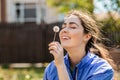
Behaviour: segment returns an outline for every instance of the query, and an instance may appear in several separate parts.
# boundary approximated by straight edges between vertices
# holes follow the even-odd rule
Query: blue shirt
[[[112,68],[109,63],[105,60],[101,58],[96,55],[89,52],[88,52],[84,58],[76,65],[73,71],[71,71],[70,66],[69,57],[68,59],[68,55],[69,54],[65,55],[64,60],[65,63],[67,68],[67,71],[70,77],[70,80],[113,80],[113,75],[114,73]],[[44,80],[59,80],[58,77],[58,75],[56,67],[54,63],[54,61],[52,61],[46,68],[44,74]]]

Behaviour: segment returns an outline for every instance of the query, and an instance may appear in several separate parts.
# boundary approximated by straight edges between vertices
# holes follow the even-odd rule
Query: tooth
[[[68,39],[68,37],[63,37],[64,39]]]

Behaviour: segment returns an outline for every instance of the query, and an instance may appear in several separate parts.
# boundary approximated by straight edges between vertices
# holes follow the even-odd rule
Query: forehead
[[[72,23],[70,22],[77,24],[77,25],[81,25],[80,19],[76,16],[75,15],[71,15],[67,17],[65,17],[64,22],[65,23]]]

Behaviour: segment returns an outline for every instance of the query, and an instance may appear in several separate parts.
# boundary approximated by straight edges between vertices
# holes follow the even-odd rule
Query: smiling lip
[[[62,36],[60,37],[64,40],[69,40],[71,38],[68,36]]]

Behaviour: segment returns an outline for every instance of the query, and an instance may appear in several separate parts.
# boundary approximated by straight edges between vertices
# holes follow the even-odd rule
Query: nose
[[[69,32],[69,31],[68,27],[66,27],[62,29],[61,32],[65,33]]]

